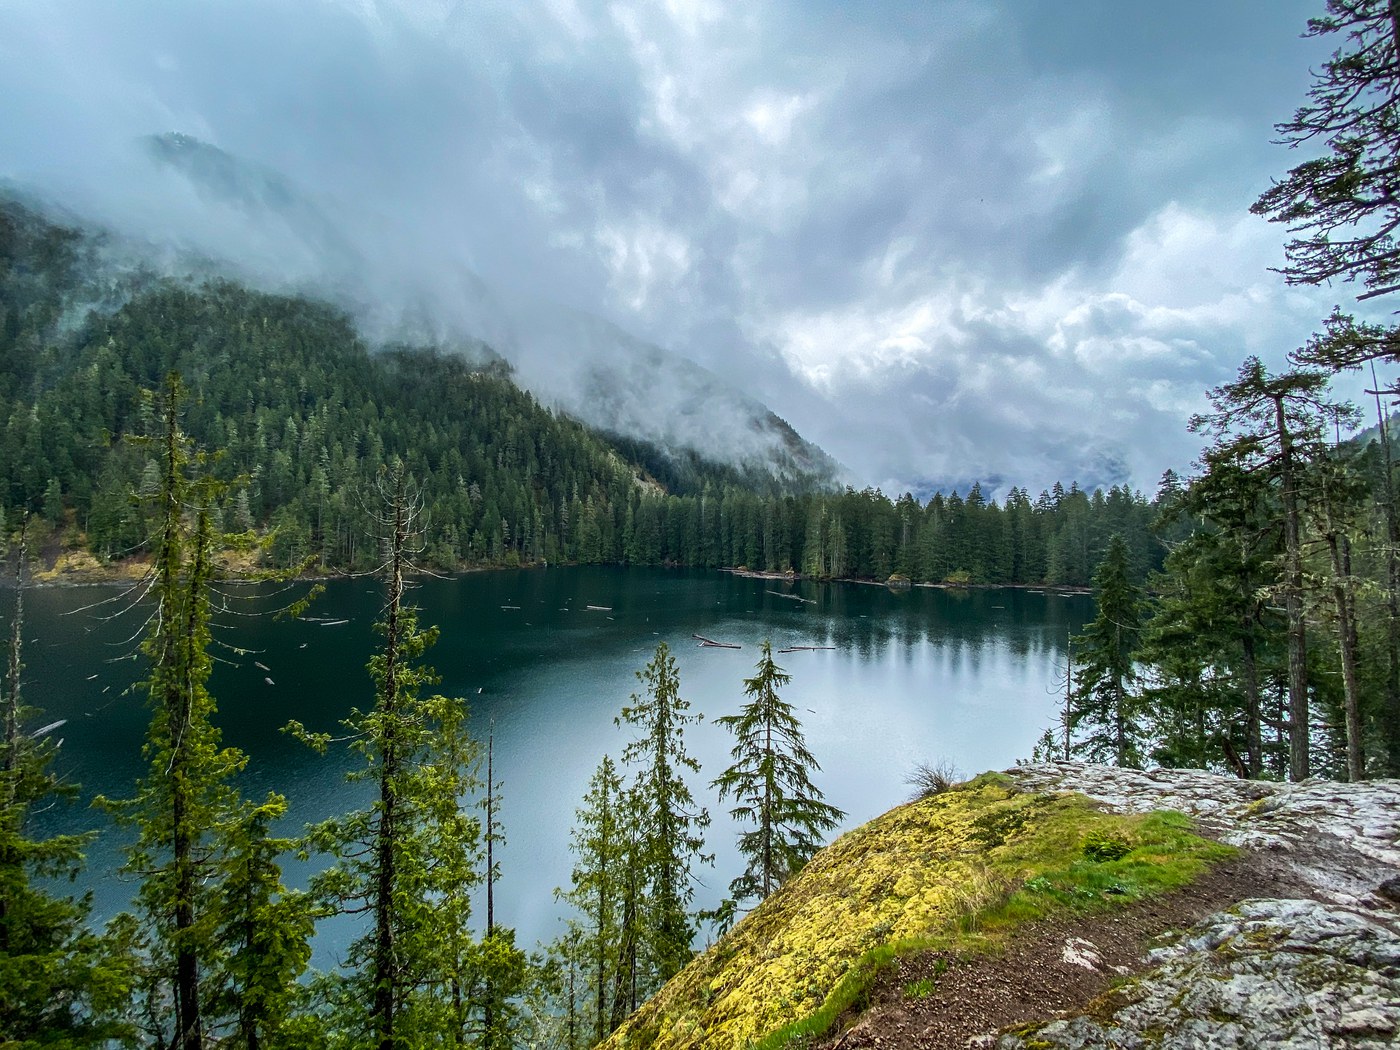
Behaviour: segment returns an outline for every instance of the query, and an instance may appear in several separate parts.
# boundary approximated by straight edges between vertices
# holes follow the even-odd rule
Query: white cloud
[[[595,240],[608,267],[610,286],[631,311],[641,313],[647,310],[658,290],[670,290],[682,282],[691,268],[692,250],[687,240],[676,232],[659,226],[644,225],[628,229],[605,225],[596,232]]]
[[[196,206],[122,166],[120,145],[139,134],[178,128],[289,174],[311,191],[335,195],[354,242],[384,265],[391,290],[426,282],[450,308],[454,268],[470,260],[488,281],[597,312],[750,388],[868,479],[892,484],[975,473],[1045,483],[1122,459],[1141,481],[1193,455],[1183,418],[1249,352],[1279,362],[1345,292],[1286,289],[1267,267],[1280,264],[1281,231],[1246,214],[1259,172],[1286,166],[1257,110],[1242,118],[1228,78],[1243,63],[1268,74],[1281,119],[1307,66],[1290,51],[1310,0],[1253,0],[1257,33],[1186,38],[1173,8],[962,0],[815,6],[791,0],[548,0],[543,4],[400,0],[250,1],[242,5],[146,5],[137,19],[101,0],[15,0],[0,4],[0,177],[35,180],[138,221],[187,221]],[[277,267],[276,238],[249,238],[248,257]],[[239,240],[238,215],[227,213],[201,235]],[[283,269],[313,269],[316,261],[289,252]]]

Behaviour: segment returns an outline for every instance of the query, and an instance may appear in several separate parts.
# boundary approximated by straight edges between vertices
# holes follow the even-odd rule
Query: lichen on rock
[[[1252,900],[1206,918],[1183,937],[1152,952],[1156,968],[1074,1016],[1004,1034],[996,1043],[997,1050],[1157,1047],[1166,1050],[1228,1050],[1261,1046],[1286,1050],[1323,1047],[1369,1050],[1400,1045],[1400,936],[1371,916],[1312,900]]]

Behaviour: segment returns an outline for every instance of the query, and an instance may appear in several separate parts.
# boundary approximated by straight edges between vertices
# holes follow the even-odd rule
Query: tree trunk
[[[1309,709],[1306,670],[1306,635],[1302,599],[1302,564],[1299,504],[1292,438],[1287,423],[1283,398],[1277,395],[1273,400],[1280,445],[1280,485],[1284,516],[1285,561],[1284,596],[1288,627],[1289,777],[1292,781],[1306,780],[1310,773]]]
[[[1354,612],[1354,597],[1351,583],[1349,541],[1333,532],[1326,537],[1333,568],[1333,595],[1336,611],[1343,679],[1347,766],[1348,780],[1355,782],[1365,779],[1365,768],[1357,670],[1357,636]]]
[[[199,584],[203,574],[204,537],[208,513],[201,511],[200,532],[196,537],[195,562],[187,582],[184,623],[176,620],[180,591],[179,560],[175,537],[180,526],[176,399],[173,393],[168,399],[166,545],[169,556],[165,561],[164,598],[168,605],[158,613],[166,619],[162,626],[168,654],[165,705],[171,749],[169,780],[171,791],[171,818],[175,940],[176,1044],[183,1050],[203,1050],[198,955],[190,939],[195,925],[196,878],[194,848],[198,830],[192,826],[189,770],[191,765],[189,730],[192,717],[192,692],[187,676],[191,667],[193,636]]]
[[[1254,639],[1246,624],[1246,634],[1241,638],[1242,652],[1242,674],[1244,687],[1248,776],[1256,779],[1263,770],[1263,751],[1261,731],[1261,704]]]
[[[493,854],[494,836],[494,792],[493,755],[494,733],[488,735],[488,756],[486,812],[486,937],[491,937],[494,931],[494,882],[495,878]],[[494,1028],[495,1010],[494,983],[489,968],[485,982],[483,1014],[485,1032],[483,1042],[484,1050],[494,1050],[496,1043]]]
[[[393,896],[396,880],[395,850],[398,838],[396,823],[398,755],[392,726],[397,707],[397,675],[400,612],[403,590],[403,561],[407,535],[406,511],[401,474],[395,492],[390,558],[389,595],[386,623],[384,690],[384,708],[387,729],[380,773],[380,813],[376,841],[375,930],[373,957],[374,992],[371,1019],[378,1050],[395,1050],[394,1024],[398,1006],[398,972],[394,957]]]
[[[1388,421],[1383,409],[1373,362],[1372,372],[1382,457],[1387,572],[1386,603],[1386,673],[1383,698],[1382,734],[1386,749],[1387,771],[1391,776],[1400,776],[1400,508],[1397,504]],[[1400,0],[1391,0],[1392,19],[1396,19],[1400,8]],[[1400,20],[1397,20],[1397,39],[1400,39]]]
[[[23,608],[23,591],[26,557],[27,511],[22,519],[16,569],[14,612],[9,640],[4,719],[4,749],[3,772],[7,796],[5,803],[14,804],[17,794],[16,773],[18,761],[17,752],[19,741],[19,711],[21,692]],[[9,893],[0,893],[0,953],[8,954],[11,946],[8,902]],[[19,863],[19,857],[8,847],[0,861],[9,870]]]

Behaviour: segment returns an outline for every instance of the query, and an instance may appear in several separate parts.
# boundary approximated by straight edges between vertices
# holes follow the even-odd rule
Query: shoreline
[[[51,565],[31,571],[25,587],[96,587],[139,582],[149,570],[150,558],[144,556],[103,563],[93,555],[81,550],[61,552]],[[1067,595],[1092,595],[1092,587],[1038,583],[960,583],[902,580],[895,581],[853,577],[821,577],[792,572],[762,570],[725,566],[712,570],[741,578],[788,583],[803,582],[851,584],[884,587],[891,590],[933,589],[949,591],[973,591],[1010,589]],[[413,575],[456,579],[471,574],[512,569],[540,569],[549,567],[549,563],[523,563],[517,566],[489,565],[460,566],[445,572],[421,571]],[[314,584],[361,575],[338,570],[299,574],[290,581]],[[255,582],[256,567],[235,561],[225,567],[231,571],[222,577],[223,582]],[[0,576],[0,590],[14,589],[16,581],[8,573]],[[694,566],[666,564],[661,568],[686,569]],[[582,563],[556,562],[557,566],[574,566]],[[621,563],[600,563],[629,567]]]

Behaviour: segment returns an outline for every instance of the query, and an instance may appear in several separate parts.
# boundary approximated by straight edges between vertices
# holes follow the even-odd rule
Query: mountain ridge
[[[398,287],[372,262],[373,246],[357,245],[339,231],[327,208],[275,170],[251,163],[190,135],[172,132],[147,137],[142,146],[154,165],[175,173],[209,201],[235,208],[251,227],[289,238],[326,266],[318,291],[354,313],[369,337],[378,342],[430,342],[448,346],[470,341],[485,343],[514,366],[521,382],[539,397],[591,425],[655,443],[672,452],[690,450],[712,460],[766,470],[792,480],[801,473],[834,485],[846,472],[822,450],[799,435],[764,404],[688,358],[632,335],[615,322],[549,301],[546,295],[503,294],[463,263],[415,288],[412,277]]]

